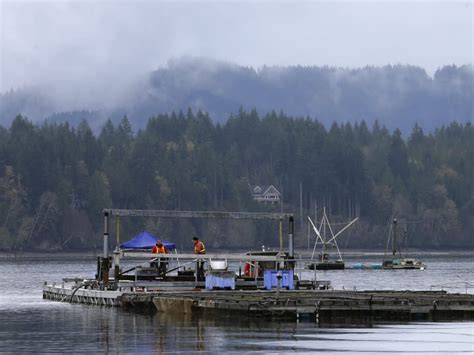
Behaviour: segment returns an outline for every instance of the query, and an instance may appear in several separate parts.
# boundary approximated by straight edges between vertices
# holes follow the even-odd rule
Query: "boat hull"
[[[313,270],[316,268],[316,270],[341,270],[345,269],[345,263],[343,262],[317,262],[319,263],[315,263],[308,265],[308,269]]]
[[[383,269],[404,270],[421,270],[426,268],[426,267],[421,261],[414,259],[409,259],[403,258],[405,259],[384,260],[382,267]]]

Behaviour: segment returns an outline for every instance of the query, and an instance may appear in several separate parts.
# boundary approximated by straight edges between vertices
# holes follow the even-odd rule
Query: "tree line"
[[[416,124],[409,136],[404,137],[398,129],[391,132],[376,121],[370,128],[364,121],[356,123],[334,123],[328,128],[318,121],[272,112],[261,117],[254,111],[241,111],[230,116],[224,124],[214,123],[207,113],[189,111],[158,115],[149,119],[146,127],[135,132],[126,116],[117,125],[108,120],[96,135],[84,119],[75,128],[67,123],[33,123],[25,117],[17,116],[9,128],[0,126],[0,250],[75,250],[101,248],[102,208],[249,211],[283,211],[295,213],[297,246],[306,247],[306,215],[319,218],[324,207],[332,221],[339,222],[358,216],[359,220],[342,242],[345,247],[378,249],[385,247],[390,221],[394,216],[407,228],[409,246],[421,248],[473,248],[474,217],[474,130],[471,123],[452,123],[427,134]],[[178,247],[189,248],[194,234],[203,238],[211,249],[241,249],[278,244],[278,227],[272,223],[198,220],[163,220],[151,218],[132,218],[120,220],[122,241],[145,229],[176,242]],[[250,186],[274,184],[282,194],[282,204],[265,206],[252,200]]]

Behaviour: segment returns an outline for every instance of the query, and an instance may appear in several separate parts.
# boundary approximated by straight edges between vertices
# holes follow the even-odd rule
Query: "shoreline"
[[[14,253],[4,252],[0,251],[0,260],[4,260],[45,259],[81,258],[88,259],[94,259],[102,255],[102,251],[70,251],[48,252],[44,251],[32,252],[20,252]],[[474,257],[474,250],[409,250],[409,257],[422,256],[433,256],[454,255],[464,257]],[[359,257],[382,256],[385,254],[385,250],[348,250],[343,253],[343,257]],[[216,252],[232,254],[239,254],[248,252],[249,250],[237,251],[239,250],[230,251],[216,250]],[[311,256],[311,251],[303,250],[295,250],[295,252],[306,258]]]
[[[36,259],[40,260],[41,259],[55,259],[72,258],[70,257],[77,258],[94,259],[101,254],[93,251],[77,252],[73,252],[17,252],[16,254],[12,252],[0,252],[0,260],[15,260]]]

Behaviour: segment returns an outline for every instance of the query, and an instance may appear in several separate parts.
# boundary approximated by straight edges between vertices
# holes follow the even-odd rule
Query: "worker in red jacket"
[[[193,237],[194,249],[194,254],[198,254],[201,255],[206,253],[206,251],[204,243],[196,237]],[[204,280],[204,261],[202,260],[197,260],[196,265],[197,278],[200,280]]]
[[[205,254],[206,251],[204,243],[196,237],[193,237],[194,249],[194,254]]]

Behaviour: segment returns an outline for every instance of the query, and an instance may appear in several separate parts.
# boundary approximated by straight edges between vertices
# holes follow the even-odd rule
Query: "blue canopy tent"
[[[152,249],[156,242],[160,239],[146,231],[144,231],[136,236],[132,239],[120,245],[120,249]],[[165,240],[161,240],[164,246],[170,251],[174,250],[176,247],[174,243]]]

